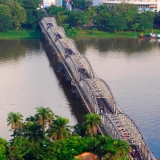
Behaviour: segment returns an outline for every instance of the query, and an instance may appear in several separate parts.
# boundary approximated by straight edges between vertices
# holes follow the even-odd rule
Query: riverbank
[[[109,32],[99,31],[95,29],[71,29],[67,31],[67,36],[70,38],[116,38],[123,37],[138,38],[139,36],[142,32],[127,31],[123,32],[125,31],[113,32]],[[148,30],[148,31],[142,33],[147,34],[148,34],[152,32],[152,30]],[[160,30],[154,30],[155,33],[160,33]]]
[[[142,32],[124,31],[126,32],[109,32],[99,31],[95,29],[74,29],[76,28],[67,30],[67,36],[74,39],[75,38],[118,38],[123,37],[138,38],[139,36]],[[44,37],[44,36],[40,30],[12,30],[4,33],[0,33],[0,39],[39,39]],[[145,32],[144,33],[144,34],[148,34],[152,32],[152,30]],[[153,31],[156,33],[160,33],[160,30]]]
[[[92,29],[71,29],[73,30],[68,30],[67,33],[68,37],[73,38],[111,38],[126,37],[138,37],[140,33],[138,32],[108,32],[100,31]]]
[[[12,30],[4,33],[0,33],[0,39],[39,39],[44,37],[44,36],[40,30],[16,30],[18,31],[14,30]]]

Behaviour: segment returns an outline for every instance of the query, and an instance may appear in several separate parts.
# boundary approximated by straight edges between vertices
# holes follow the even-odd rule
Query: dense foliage
[[[48,9],[47,10],[50,16],[55,16],[57,20],[59,25],[61,25],[66,29],[73,29],[73,27],[93,28],[97,28],[98,30],[109,31],[115,31],[113,32],[120,31],[144,31],[149,30],[154,28],[152,27],[160,27],[160,22],[159,18],[160,13],[155,13],[151,11],[141,12],[143,13],[138,13],[138,6],[134,4],[123,3],[119,4],[115,4],[114,7],[109,7],[105,5],[96,6],[92,7],[86,7],[86,4],[80,2],[82,1],[72,0],[71,5],[73,2],[73,11],[68,11],[65,9],[61,7],[52,6]],[[86,9],[81,9],[81,8],[85,8]]]
[[[11,0],[13,1],[7,0],[0,0],[0,32],[6,32],[11,29],[15,29],[17,30],[21,27],[34,29],[37,28],[38,24],[38,21],[44,16],[44,12],[40,10],[36,9],[39,7],[40,0]]]
[[[10,17],[6,15],[1,15],[0,18],[0,32],[6,32],[10,29],[12,29],[12,21]]]
[[[156,13],[151,11],[141,12],[143,13],[138,13],[138,9],[137,5],[125,3],[115,4],[114,7],[110,7],[103,5],[95,6],[91,7],[91,0],[71,0],[71,2],[73,9],[72,11],[68,11],[65,7],[57,7],[53,5],[50,8],[46,9],[50,16],[55,16],[57,21],[59,25],[63,26],[66,31],[71,34],[74,34],[74,28],[89,28],[105,31],[115,32],[120,31],[145,31],[160,27],[160,12]],[[11,29],[15,29],[17,30],[22,27],[23,28],[35,29],[38,27],[38,23],[41,18],[45,16],[44,10],[39,9],[40,0],[0,0],[0,32],[6,32]]]
[[[65,118],[55,115],[51,109],[43,107],[38,107],[40,108],[36,108],[36,114],[27,118],[25,122],[23,122],[23,117],[18,111],[17,113],[11,112],[8,115],[7,122],[13,132],[12,136],[13,138],[8,142],[4,139],[0,138],[0,159],[2,159],[29,160],[35,159],[36,160],[45,160],[43,159],[52,160],[69,160],[76,159],[75,155],[76,156],[84,152],[91,152],[98,155],[100,158],[117,160],[129,158],[129,151],[130,147],[128,142],[117,139],[112,139],[110,136],[106,137],[101,135],[97,135],[98,131],[97,130],[96,125],[101,125],[100,117],[96,114],[88,114],[84,116],[84,124],[77,124],[72,127],[68,125],[69,119]]]

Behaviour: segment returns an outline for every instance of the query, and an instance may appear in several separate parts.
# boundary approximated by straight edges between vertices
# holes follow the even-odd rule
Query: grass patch
[[[127,37],[131,37],[135,38],[140,36],[139,35],[143,32],[141,30],[141,32],[128,31],[122,32],[124,31],[120,32],[122,31],[116,32],[109,32],[99,31],[95,29],[75,29],[74,27],[73,31],[69,30],[71,31],[67,32],[67,36],[70,38],[112,38]],[[152,32],[152,30],[151,30],[149,30],[142,33],[147,34],[148,34]],[[156,33],[160,33],[160,30],[153,30]]]
[[[77,28],[73,28],[68,30],[67,31],[67,36],[70,38],[111,38],[128,37],[134,37],[134,38],[139,36],[141,32],[128,31],[122,32],[109,32],[99,31],[96,29],[85,29]],[[5,33],[0,33],[0,39],[39,39],[44,37],[44,36],[40,30],[12,30]],[[142,33],[147,34],[148,34],[152,32],[152,30],[149,30]],[[155,34],[156,33],[160,33],[160,30],[153,30]]]
[[[13,30],[3,33],[1,31],[0,35],[0,39],[39,39],[44,37],[44,36],[40,30],[16,30],[18,31],[14,30]]]

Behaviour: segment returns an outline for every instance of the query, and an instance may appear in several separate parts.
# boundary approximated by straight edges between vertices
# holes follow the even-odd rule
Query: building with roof
[[[94,0],[92,5],[94,6],[104,4],[108,5],[110,7],[114,7],[115,4],[119,4],[123,2],[128,3],[134,4],[138,5],[138,8],[139,12],[150,11],[159,12],[160,10],[160,0]]]

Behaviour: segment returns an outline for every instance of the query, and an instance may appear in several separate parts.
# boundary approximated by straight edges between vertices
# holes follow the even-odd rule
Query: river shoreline
[[[127,32],[108,32],[100,31],[92,29],[71,29],[67,31],[67,36],[70,38],[103,38],[117,38],[122,37],[137,38],[140,34],[142,32],[135,32],[131,31]],[[37,39],[44,38],[44,36],[40,30],[27,30],[24,29],[20,30],[13,30],[3,33],[0,34],[0,38],[1,40],[6,39]]]
[[[67,30],[67,35],[68,37],[73,39],[78,38],[120,38],[124,37],[133,38],[138,38],[139,36],[142,32],[127,31],[111,32],[99,31],[95,29],[74,29],[76,28]],[[0,38],[1,40],[6,39],[39,39],[44,38],[44,36],[41,31],[42,30],[28,30],[22,29],[20,30],[12,30],[4,33],[0,33]],[[144,34],[148,34],[153,31],[151,29],[150,31],[143,32]],[[160,32],[159,30],[154,30],[155,34],[157,32]]]
[[[44,37],[44,36],[41,31],[42,30],[16,30],[18,31],[14,30],[12,30],[4,33],[0,33],[0,38],[1,40],[8,39],[39,39]]]

